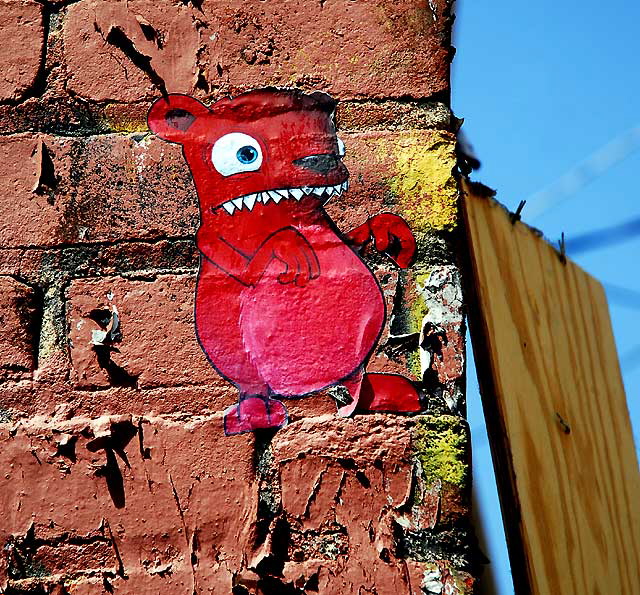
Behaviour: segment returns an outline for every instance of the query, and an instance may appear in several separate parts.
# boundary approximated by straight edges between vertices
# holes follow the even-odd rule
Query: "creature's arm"
[[[379,252],[383,252],[393,259],[400,268],[407,268],[410,264],[416,251],[416,244],[414,236],[405,220],[401,217],[390,213],[381,213],[371,218],[346,234],[347,240],[357,246],[362,246],[373,239],[375,247]]]
[[[223,238],[207,229],[201,228],[197,235],[197,245],[206,258],[219,268],[246,286],[254,286],[260,279],[272,260],[277,259],[283,264],[283,272],[278,275],[278,281],[283,284],[294,283],[298,286],[303,286],[320,275],[319,263],[315,253],[307,240],[294,227],[288,227],[279,230],[267,237],[255,253],[249,256],[242,253]]]

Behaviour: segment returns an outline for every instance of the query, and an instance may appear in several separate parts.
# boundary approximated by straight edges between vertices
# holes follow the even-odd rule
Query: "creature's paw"
[[[273,236],[273,255],[284,264],[285,270],[278,277],[279,283],[284,284],[294,283],[300,287],[304,287],[307,283],[320,275],[320,265],[316,254],[306,238],[295,229],[284,229]]]
[[[282,265],[283,269],[277,278],[280,284],[293,284],[302,287],[320,275],[320,265],[316,254],[309,242],[299,231],[292,227],[287,227],[279,230],[270,236],[261,246],[251,260],[246,273],[247,284],[253,286],[258,282],[273,259],[278,260]]]
[[[240,434],[258,429],[273,428],[277,428],[285,426],[288,420],[287,412],[285,407],[280,401],[273,399],[258,397],[249,397],[242,400],[237,404],[226,409],[224,413],[224,430],[226,435],[231,435]]]
[[[390,213],[382,213],[371,218],[368,223],[375,243],[376,250],[383,252],[393,259],[400,268],[406,268],[410,265],[416,250],[416,242],[411,230],[403,218]]]

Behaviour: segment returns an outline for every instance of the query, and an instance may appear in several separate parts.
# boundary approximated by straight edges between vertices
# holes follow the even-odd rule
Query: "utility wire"
[[[527,211],[527,219],[532,220],[537,218],[555,206],[575,193],[594,179],[604,173],[613,166],[627,157],[640,148],[640,126],[635,126],[616,137],[545,188],[529,196],[526,200],[528,206]]]
[[[621,243],[640,235],[640,217],[636,217],[619,224],[598,230],[592,231],[566,240],[566,251],[572,254],[584,252],[607,247],[614,244]]]
[[[607,283],[603,283],[607,296],[611,301],[615,301],[620,305],[635,309],[640,309],[640,291],[635,290]]]
[[[604,284],[607,296],[610,300],[618,303],[619,305],[637,309],[640,309],[640,291],[638,291],[608,283]],[[621,369],[628,373],[640,365],[640,344],[633,347],[620,356],[619,361]]]
[[[640,343],[623,354],[620,358],[620,365],[623,370],[627,373],[634,369],[640,365]]]

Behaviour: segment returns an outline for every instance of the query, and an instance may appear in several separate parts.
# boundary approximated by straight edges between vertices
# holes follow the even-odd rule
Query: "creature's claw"
[[[416,251],[416,244],[414,236],[406,222],[402,217],[389,213],[382,213],[371,218],[364,224],[356,228],[347,234],[347,238],[354,244],[360,246],[373,239],[376,250],[383,252],[393,259],[400,268],[407,268],[410,264]]]
[[[251,261],[250,266],[252,280],[251,285],[255,285],[272,259],[277,259],[284,265],[284,271],[278,275],[278,282],[282,284],[294,283],[300,287],[305,286],[309,281],[317,278],[320,274],[320,267],[317,255],[305,237],[296,228],[288,227],[280,230],[273,234],[265,241]]]
[[[369,222],[376,249],[380,252],[384,252],[397,263],[400,268],[407,268],[410,264],[416,251],[416,243],[413,234],[404,219],[396,215],[389,213],[382,213],[371,218]]]
[[[237,404],[226,409],[224,413],[224,431],[227,436],[249,432],[257,429],[274,428],[279,428],[285,426],[288,420],[287,412],[285,406],[279,401],[274,399],[258,397],[248,397],[243,399]]]

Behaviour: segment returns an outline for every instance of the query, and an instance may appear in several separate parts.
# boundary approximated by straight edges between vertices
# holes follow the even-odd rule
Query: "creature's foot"
[[[239,401],[239,403],[226,409],[224,413],[224,430],[226,435],[231,435],[240,434],[258,429],[273,428],[277,428],[285,426],[288,420],[287,412],[285,406],[279,401],[274,399],[259,397],[248,397]]]
[[[402,412],[407,413],[418,412],[422,409],[417,389],[409,380],[400,375],[388,374],[374,374],[358,375],[348,383],[344,383],[353,399],[352,403],[339,409],[339,415],[348,416],[357,408],[362,410],[388,412]]]
[[[388,374],[365,374],[362,385],[358,407],[365,410],[393,412],[417,412],[421,410],[421,406],[417,389],[408,379],[400,375]]]

